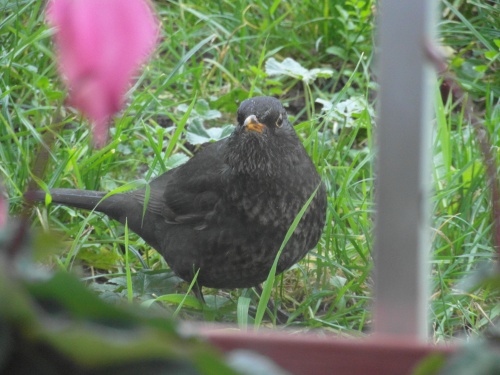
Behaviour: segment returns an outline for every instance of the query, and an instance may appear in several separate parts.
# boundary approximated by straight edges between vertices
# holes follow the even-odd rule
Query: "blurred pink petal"
[[[0,230],[4,227],[7,221],[8,211],[8,205],[5,199],[2,194],[1,189],[0,192]]]
[[[159,33],[159,23],[148,0],[49,0],[47,15],[48,22],[57,28],[55,39],[58,49],[58,64],[61,73],[65,78],[70,91],[70,102],[92,120],[94,129],[94,142],[101,147],[107,139],[107,129],[111,116],[120,110],[124,104],[126,92],[133,78],[155,47]]]
[[[0,229],[2,229],[5,225],[6,222],[7,224],[7,204],[3,198],[3,197],[0,196]]]

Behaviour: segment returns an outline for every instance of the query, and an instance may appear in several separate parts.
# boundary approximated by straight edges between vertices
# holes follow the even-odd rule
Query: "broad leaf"
[[[273,58],[269,58],[265,64],[266,73],[270,76],[276,76],[283,75],[298,79],[303,81],[308,84],[314,81],[318,78],[330,78],[333,74],[333,70],[329,69],[321,68],[317,68],[309,70],[305,68],[292,58],[285,58],[281,63]]]

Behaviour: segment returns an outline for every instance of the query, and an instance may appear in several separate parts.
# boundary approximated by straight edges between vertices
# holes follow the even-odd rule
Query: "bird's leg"
[[[272,298],[270,298],[267,304],[267,308],[272,312],[276,311],[276,322],[279,324],[286,324],[289,318],[289,315],[279,308],[276,308],[276,307]],[[262,295],[263,291],[262,287],[259,283],[255,288],[259,295]]]
[[[204,305],[206,304],[202,291],[202,286],[197,283],[199,282],[195,282],[195,283],[192,290],[198,300]]]

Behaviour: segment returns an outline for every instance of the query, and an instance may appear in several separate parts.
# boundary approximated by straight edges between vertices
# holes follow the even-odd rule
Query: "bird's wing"
[[[191,224],[202,227],[208,214],[213,211],[220,198],[221,184],[221,175],[224,168],[224,164],[221,150],[225,142],[221,141],[203,147],[193,158],[183,165],[164,174],[151,181],[148,200],[146,197],[146,189],[134,192],[134,198],[143,203],[147,200],[147,210],[162,215],[169,224]]]
[[[206,146],[197,153],[194,157],[181,167],[175,170],[171,178],[168,179],[164,193],[165,208],[164,215],[168,221],[176,223],[203,224],[207,216],[214,210],[215,206],[220,199],[220,195],[222,190],[222,172],[225,166],[223,159],[222,152],[225,142],[221,141]]]

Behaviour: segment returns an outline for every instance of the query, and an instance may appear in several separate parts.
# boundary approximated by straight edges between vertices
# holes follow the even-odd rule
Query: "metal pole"
[[[434,77],[431,66],[426,59],[424,44],[434,36],[434,16],[436,4],[430,0],[382,0],[379,13],[378,34],[378,54],[377,63],[380,88],[376,140],[378,149],[376,175],[376,204],[377,208],[375,242],[375,299],[374,322],[376,334],[404,336],[416,340],[425,340],[427,336],[429,257],[429,234],[428,193],[430,185],[430,150],[431,109]]]

